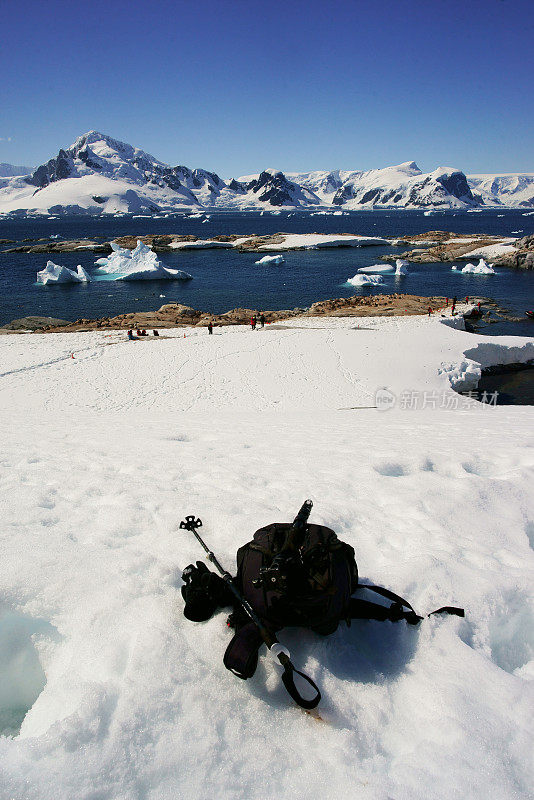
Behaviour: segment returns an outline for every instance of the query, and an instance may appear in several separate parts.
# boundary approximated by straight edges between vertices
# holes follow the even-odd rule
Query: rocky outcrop
[[[320,200],[312,193],[291,181],[281,172],[277,172],[270,170],[266,170],[261,173],[258,178],[251,181],[247,184],[246,188],[248,192],[252,192],[260,202],[266,203],[278,207],[286,205],[292,206],[311,205],[319,204]]]
[[[298,317],[347,316],[383,316],[394,315],[398,316],[427,314],[429,306],[435,311],[445,307],[446,299],[438,296],[426,297],[395,293],[390,295],[361,296],[357,295],[346,298],[335,298],[314,303],[309,309],[299,308],[272,311],[255,308],[236,308],[221,314],[214,314],[177,303],[169,303],[162,306],[158,311],[146,312],[140,311],[128,313],[109,318],[94,319],[82,318],[70,323],[65,321],[46,318],[27,318],[10,323],[6,328],[13,330],[22,329],[17,323],[24,322],[24,329],[31,329],[26,320],[37,319],[41,322],[34,329],[49,332],[69,332],[108,329],[125,331],[129,329],[143,328],[148,330],[187,327],[206,327],[210,322],[215,326],[248,325],[252,316],[263,313],[266,323],[270,324]]]
[[[5,325],[0,327],[0,331],[8,332],[13,331],[32,330],[34,331],[53,328],[63,328],[72,325],[72,322],[57,318],[33,316],[28,316],[22,318],[16,319]]]
[[[111,246],[106,242],[98,242],[94,240],[81,239],[65,241],[47,240],[31,245],[20,245],[16,247],[7,249],[2,252],[11,253],[19,252],[22,253],[51,253],[72,252],[82,250],[107,254],[111,253]]]
[[[516,243],[516,251],[505,255],[495,260],[494,265],[511,267],[530,270],[534,270],[534,235],[529,235],[519,239]]]
[[[398,246],[404,243],[417,246],[398,255],[386,254],[382,257],[385,261],[392,261],[399,257],[416,263],[449,262],[470,258],[472,252],[484,247],[499,244],[510,244],[510,240],[500,237],[483,234],[459,234],[442,231],[431,231],[426,233],[410,236],[405,236],[391,242]]]
[[[444,174],[440,176],[436,177],[436,181],[442,185],[446,193],[455,197],[469,205],[475,205],[475,199],[467,180],[466,175],[460,170],[453,172]]]
[[[239,194],[244,194],[246,191],[246,186],[242,183],[236,180],[237,179],[232,179],[228,185],[229,189]]]
[[[347,298],[336,298],[314,303],[303,316],[382,316],[393,315],[398,316],[427,314],[430,307],[436,310],[444,307],[447,299],[439,296],[425,297],[395,293],[390,295],[381,295],[365,296],[357,295]]]
[[[46,164],[39,166],[34,173],[25,179],[27,183],[41,189],[53,182],[66,178],[71,177],[76,174],[73,159],[65,150],[60,149],[57,157],[49,160]]]

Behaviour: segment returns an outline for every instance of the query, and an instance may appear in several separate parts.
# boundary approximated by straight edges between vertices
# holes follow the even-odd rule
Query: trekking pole
[[[211,561],[225,582],[244,611],[257,627],[262,638],[274,659],[277,659],[284,669],[282,680],[286,689],[294,701],[304,709],[314,709],[320,701],[321,695],[318,687],[310,677],[295,669],[290,659],[290,653],[265,626],[250,604],[241,594],[234,584],[230,573],[225,570],[197,532],[202,525],[202,521],[193,515],[188,515],[180,524],[180,528],[192,532],[207,554],[207,558]],[[310,693],[310,686],[313,691],[313,695],[309,699],[300,693],[295,683],[296,676],[298,683],[305,683],[301,690]]]

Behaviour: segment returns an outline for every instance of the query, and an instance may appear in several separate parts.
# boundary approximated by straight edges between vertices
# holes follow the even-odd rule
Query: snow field
[[[450,378],[437,370],[441,363],[525,357],[532,340],[476,337],[425,318],[306,319],[254,332],[244,327],[216,329],[212,338],[202,329],[162,332],[161,340],[125,342],[119,334],[92,333],[1,337],[0,402],[11,411],[1,419],[0,488],[4,503],[0,535],[4,566],[0,580],[0,686],[6,674],[16,690],[14,674],[5,663],[6,623],[19,643],[29,677],[36,653],[47,683],[39,694],[39,670],[16,701],[31,704],[18,737],[0,737],[0,796],[46,800],[216,797],[249,800],[278,796],[297,800],[313,792],[323,798],[527,798],[532,785],[533,627],[534,470],[532,408],[474,408],[463,411],[336,410],[343,406],[371,405],[377,386],[444,391]],[[263,651],[255,678],[242,682],[225,670],[221,660],[230,636],[223,611],[201,625],[183,618],[180,571],[204,554],[192,535],[178,529],[181,518],[193,513],[203,518],[202,534],[225,566],[234,571],[236,550],[264,523],[291,519],[307,496],[314,500],[313,521],[328,525],[355,548],[361,579],[394,589],[423,613],[448,603],[466,607],[466,619],[432,617],[419,626],[361,621],[326,638],[290,628],[279,635],[298,666],[315,678],[323,694],[318,720],[296,708],[287,697],[276,668]],[[10,712],[8,697],[0,692],[0,720]]]

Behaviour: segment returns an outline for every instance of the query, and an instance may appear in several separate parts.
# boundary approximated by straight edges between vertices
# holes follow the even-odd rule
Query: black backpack
[[[306,526],[306,531],[296,557],[298,562],[298,573],[290,576],[287,587],[276,582],[272,588],[268,580],[261,579],[262,570],[271,566],[275,557],[279,554],[291,525],[287,523],[273,523],[257,530],[252,540],[237,551],[237,584],[246,600],[251,604],[260,618],[274,631],[287,626],[300,626],[310,628],[317,633],[327,635],[335,632],[341,619],[348,618],[351,596],[358,586],[358,573],[354,550],[351,546],[339,540],[334,531],[325,526],[310,524]]]

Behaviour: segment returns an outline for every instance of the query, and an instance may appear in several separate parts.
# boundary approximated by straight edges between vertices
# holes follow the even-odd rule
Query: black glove
[[[220,605],[228,605],[232,600],[232,595],[224,580],[214,573],[210,571],[202,561],[197,561],[196,566],[192,564],[185,568],[182,577],[184,584],[180,589],[185,602],[184,615],[192,621],[205,621],[209,619]]]

